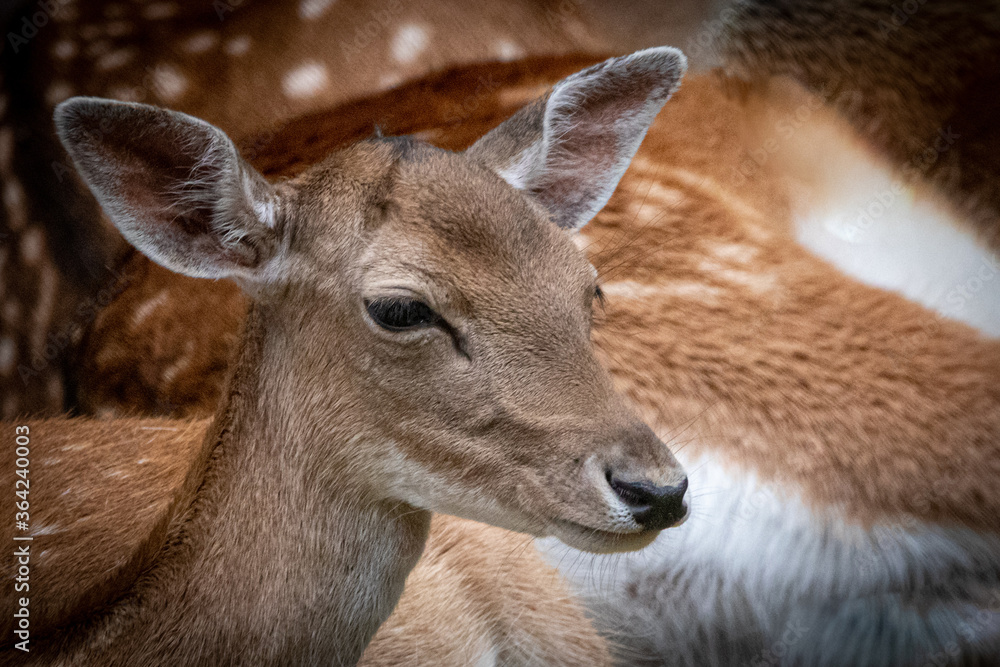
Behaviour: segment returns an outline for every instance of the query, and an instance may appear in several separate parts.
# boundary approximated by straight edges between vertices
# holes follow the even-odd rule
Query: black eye
[[[400,298],[380,298],[365,302],[367,311],[376,324],[389,331],[400,331],[434,325],[440,321],[440,317],[427,305],[419,300],[404,297]]]

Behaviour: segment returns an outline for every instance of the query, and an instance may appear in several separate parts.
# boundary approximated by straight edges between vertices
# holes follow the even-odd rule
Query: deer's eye
[[[441,321],[439,315],[426,304],[416,299],[401,297],[399,298],[378,298],[365,302],[366,309],[373,321],[381,327],[390,331],[399,331],[436,325]]]

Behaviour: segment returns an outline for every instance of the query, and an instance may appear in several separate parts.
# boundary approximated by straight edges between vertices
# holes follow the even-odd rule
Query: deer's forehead
[[[535,256],[547,258],[546,265],[572,272],[578,270],[582,261],[566,234],[552,223],[546,211],[529,197],[516,190],[489,170],[464,156],[430,148],[426,153],[415,151],[401,161],[393,186],[389,220],[399,235],[416,238],[439,255],[458,255],[482,267],[491,266],[524,271],[536,268]]]

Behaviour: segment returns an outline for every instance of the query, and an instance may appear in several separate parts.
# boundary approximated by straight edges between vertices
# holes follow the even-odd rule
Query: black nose
[[[670,486],[657,486],[647,481],[623,481],[609,472],[607,476],[609,485],[629,508],[637,523],[647,529],[661,529],[670,527],[678,523],[688,512],[683,500],[689,483],[686,477],[678,484]]]

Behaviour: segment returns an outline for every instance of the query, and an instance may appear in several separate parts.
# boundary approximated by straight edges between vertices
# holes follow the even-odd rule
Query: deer
[[[159,0],[151,2],[14,0],[0,14],[5,36],[0,78],[0,179],[2,183],[0,279],[4,296],[0,307],[0,416],[9,419],[20,414],[50,416],[77,409],[75,357],[82,332],[91,324],[93,314],[123,288],[112,268],[130,249],[110,223],[96,224],[102,213],[78,178],[49,123],[55,105],[75,94],[166,106],[212,122],[232,136],[252,164],[257,144],[295,118],[462,64],[593,53],[592,61],[658,44],[675,43],[708,9],[695,0],[673,3],[669,9],[656,2],[622,13],[616,4],[558,0],[520,0],[493,7],[444,0],[361,2],[321,0],[223,1]],[[494,84],[486,79],[477,85],[485,89]]]
[[[82,614],[22,657],[9,648],[4,661],[27,657],[29,664],[173,664],[181,661],[262,664],[354,664],[397,603],[426,542],[432,510],[536,536],[554,535],[577,548],[613,552],[641,548],[687,516],[687,477],[667,446],[640,420],[597,361],[590,339],[596,288],[593,269],[569,236],[603,207],[659,110],[676,89],[687,62],[677,49],[658,47],[605,61],[568,77],[464,153],[448,152],[411,138],[374,137],[336,152],[291,180],[271,183],[242,159],[229,137],[207,122],[156,106],[74,97],[55,109],[56,130],[82,177],[123,237],[158,264],[191,277],[234,280],[251,300],[226,390],[182,485],[137,521],[153,528],[143,550],[156,552],[108,606]],[[116,421],[95,426],[71,419],[20,424],[55,443],[93,432],[113,440]],[[86,448],[61,448],[55,465],[70,508],[94,487],[73,491],[74,459],[116,444],[92,441]],[[87,561],[87,545],[74,543],[65,561]],[[39,530],[38,537],[64,528],[58,523]],[[127,577],[136,567],[125,564],[116,576]],[[134,441],[121,451],[134,455]]]
[[[826,52],[798,61],[794,10],[774,9],[772,19],[790,23],[773,35],[751,17],[734,23],[733,61],[724,69],[689,78],[657,118],[610,201],[576,237],[598,271],[604,305],[594,329],[596,351],[618,385],[691,475],[690,518],[635,555],[583,556],[544,539],[538,545],[578,587],[621,664],[782,664],[859,665],[992,664],[1000,653],[998,465],[1000,458],[1000,335],[996,217],[990,187],[970,193],[972,182],[948,174],[988,174],[995,134],[973,108],[960,108],[955,100],[978,99],[961,79],[947,78],[940,85],[954,100],[894,113],[919,101],[910,88],[911,61],[893,56],[879,39],[877,14],[833,25],[839,43],[853,44],[859,25],[872,32],[863,53]],[[452,73],[453,85],[435,78],[292,124],[261,151],[263,168],[301,170],[339,141],[333,130],[390,105],[395,111],[384,126],[461,150],[499,123],[522,91],[509,69],[489,70],[510,75],[458,128],[448,121],[448,109],[465,98],[478,68]],[[113,347],[116,367],[143,361],[113,339],[146,304],[149,318],[170,318],[175,300],[196,298],[239,309],[223,290],[138,282],[112,305],[89,341],[97,408],[124,409],[98,385],[107,377],[96,355]],[[898,37],[933,41],[935,27],[952,9],[927,5],[909,17]],[[206,361],[192,360],[178,372],[194,383]],[[171,390],[163,375],[151,371],[147,391]],[[942,66],[944,71],[966,72],[959,59]],[[206,380],[198,395],[211,397],[214,380]],[[557,81],[560,63],[551,61],[547,75]],[[761,39],[772,41],[768,51],[754,52]],[[985,50],[972,40],[959,48]]]

